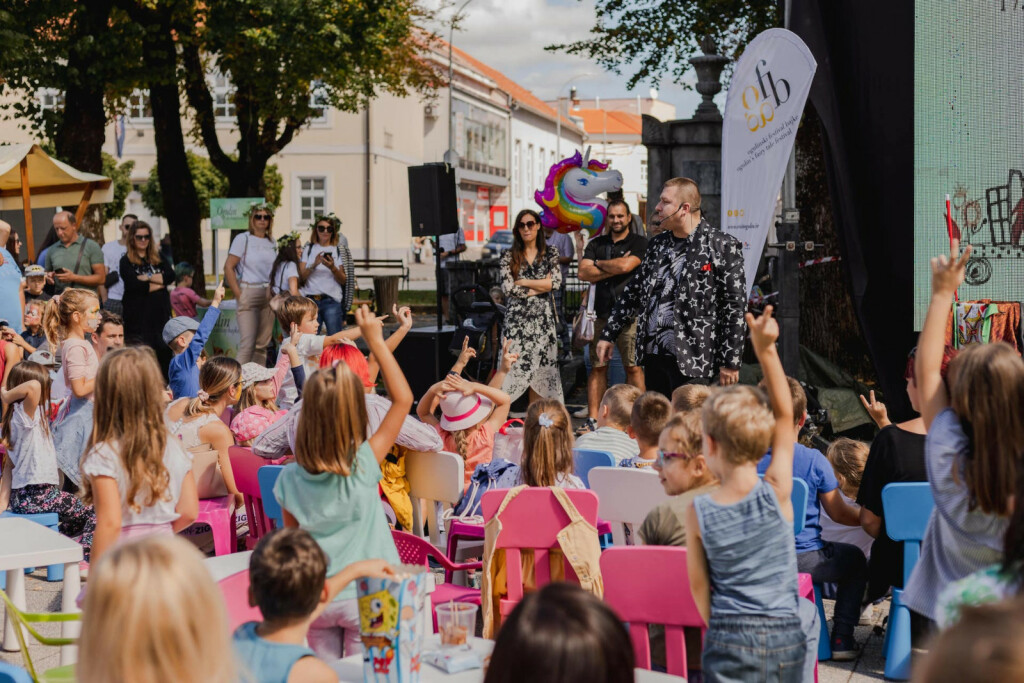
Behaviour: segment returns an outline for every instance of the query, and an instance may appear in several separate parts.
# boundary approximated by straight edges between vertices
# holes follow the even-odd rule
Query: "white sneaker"
[[[572,414],[573,418],[584,419],[589,417],[589,407],[585,405]]]

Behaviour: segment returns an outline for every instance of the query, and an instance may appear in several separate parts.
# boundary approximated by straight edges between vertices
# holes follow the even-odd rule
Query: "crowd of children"
[[[465,348],[451,371],[420,398],[414,418],[409,415],[415,398],[393,351],[413,323],[408,309],[393,310],[400,328],[385,339],[382,319],[359,307],[354,328],[320,336],[316,301],[294,295],[282,297],[276,312],[286,335],[274,368],[203,353],[225,291],[218,287],[201,322],[181,316],[168,321],[162,338],[175,354],[166,385],[152,349],[103,343],[98,298],[74,287],[26,314],[26,328],[62,357],[58,372],[68,396],[56,402],[50,369],[30,359],[9,364],[0,393],[10,509],[18,513],[57,512],[62,534],[78,538],[93,569],[85,592],[78,678],[83,681],[126,680],[153,671],[149,680],[337,680],[329,663],[362,650],[354,578],[392,575],[400,559],[390,529],[409,517],[401,497],[402,458],[407,450],[448,450],[462,459],[466,499],[479,499],[475,475],[494,465],[496,437],[508,419],[510,399],[499,387],[518,359],[508,344],[489,384],[466,381],[461,372],[473,353]],[[954,253],[933,261],[932,300],[918,346],[908,362],[907,391],[921,418],[894,425],[873,395],[863,403],[882,429],[872,444],[837,438],[824,454],[797,441],[807,415],[804,387],[783,372],[771,308],[746,320],[764,378],[759,386],[681,386],[670,398],[623,384],[609,387],[600,402],[596,430],[574,439],[570,417],[560,400],[534,400],[526,413],[520,453],[504,468],[500,486],[585,488],[574,466],[573,448],[608,452],[617,466],[651,471],[668,495],[630,535],[633,543],[687,547],[688,587],[707,626],[706,637],[687,632],[691,681],[748,681],[768,670],[777,681],[812,681],[821,626],[814,604],[799,597],[797,573],[804,572],[836,598],[830,645],[836,660],[857,657],[854,630],[865,608],[899,586],[921,632],[943,630],[935,654],[920,667],[922,681],[950,680],[948,671],[988,666],[979,651],[996,660],[1003,679],[1023,666],[1009,636],[1024,631],[1018,602],[1024,557],[1024,484],[1024,360],[1006,344],[978,345],[953,354],[944,342],[950,300],[964,276],[966,256]],[[556,664],[564,681],[632,681],[633,655],[624,626],[603,602],[575,587],[553,584],[524,598],[499,632],[486,681],[547,680]],[[195,522],[200,499],[230,494],[241,508],[228,450],[243,444],[265,458],[293,455],[274,485],[285,527],[262,537],[250,559],[250,601],[264,617],[234,632],[235,658],[225,656],[228,634],[221,601],[193,545],[173,535]],[[916,567],[902,587],[901,547],[887,538],[880,490],[899,481],[928,481],[935,503]],[[793,509],[794,478],[809,488],[805,509]],[[387,398],[376,394],[378,372]],[[794,538],[794,516],[805,522]],[[363,339],[369,357],[351,343]]]

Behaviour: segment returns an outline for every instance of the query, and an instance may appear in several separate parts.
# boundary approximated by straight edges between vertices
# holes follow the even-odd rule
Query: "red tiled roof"
[[[612,135],[642,135],[642,121],[639,115],[627,112],[617,111],[607,111],[603,109],[576,109],[571,113],[583,119],[583,125],[586,132],[591,135],[607,134]]]
[[[556,121],[556,110],[541,100],[530,91],[515,82],[499,71],[481,62],[453,45],[452,47],[453,57],[460,61],[465,63],[494,81],[501,90],[507,93],[521,106],[551,121]],[[580,131],[578,125],[566,116],[561,115],[562,125],[572,130]],[[442,38],[437,41],[445,50],[449,45]]]

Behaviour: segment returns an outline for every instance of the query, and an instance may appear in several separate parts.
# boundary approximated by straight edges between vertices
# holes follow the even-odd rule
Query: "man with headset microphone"
[[[664,183],[655,212],[654,222],[662,231],[650,239],[643,261],[615,304],[596,347],[598,359],[610,359],[617,335],[635,319],[637,323],[636,360],[644,369],[646,388],[670,397],[674,389],[685,384],[710,384],[716,376],[723,386],[737,383],[745,335],[746,292],[742,246],[734,237],[712,228],[702,216],[700,192],[695,182],[687,178],[673,178]]]

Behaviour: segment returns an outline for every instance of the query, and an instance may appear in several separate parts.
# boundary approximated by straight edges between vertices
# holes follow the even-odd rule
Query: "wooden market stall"
[[[110,177],[80,171],[47,155],[37,143],[0,146],[0,210],[14,210],[22,207],[24,214],[28,259],[35,260],[35,241],[33,232],[31,208],[67,207],[76,206],[76,221],[80,223],[90,203],[107,203],[113,200],[113,186]]]

